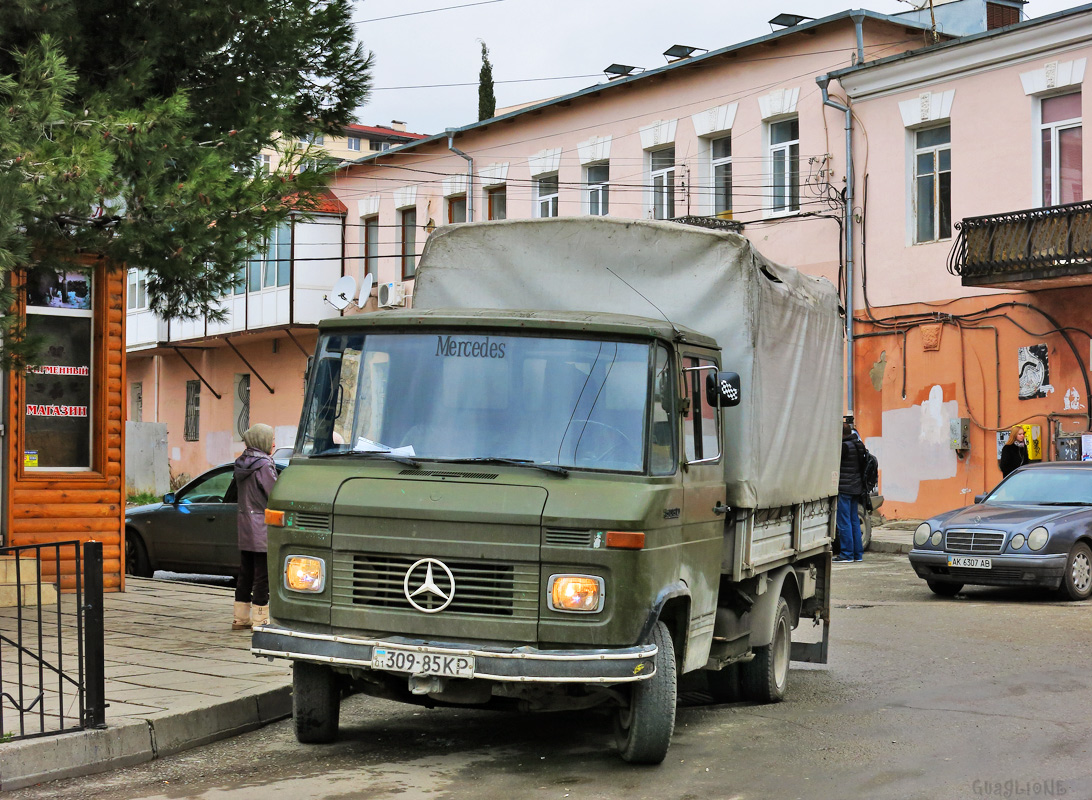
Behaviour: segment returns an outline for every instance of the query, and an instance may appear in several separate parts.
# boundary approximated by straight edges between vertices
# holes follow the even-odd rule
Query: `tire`
[[[668,627],[658,620],[649,641],[657,646],[656,671],[653,678],[632,684],[628,707],[619,709],[616,716],[616,738],[621,757],[629,763],[654,765],[663,762],[673,733],[677,698],[677,675],[673,643]]]
[[[860,522],[862,542],[862,551],[869,551],[872,538],[872,528],[871,513],[866,511],[862,505],[858,503],[858,514]]]
[[[741,697],[739,665],[731,664],[718,671],[707,671],[707,690],[715,703],[729,703],[739,701]]]
[[[149,578],[154,574],[149,561],[146,547],[139,534],[126,529],[125,536],[125,573],[134,577]]]
[[[331,668],[303,661],[294,661],[293,666],[293,717],[296,740],[301,743],[329,743],[335,741],[338,732],[340,705],[340,696],[337,675]]]
[[[954,583],[935,581],[927,581],[928,588],[935,594],[944,597],[950,597],[954,596],[963,589],[963,584],[959,583]]]
[[[1067,559],[1065,570],[1061,585],[1061,591],[1069,600],[1078,601],[1085,600],[1092,596],[1092,551],[1087,544],[1078,541],[1071,550]]]
[[[785,695],[791,657],[791,625],[788,605],[784,597],[779,597],[774,617],[773,634],[770,645],[754,648],[754,659],[740,664],[741,689],[745,699],[763,703],[781,702]]]

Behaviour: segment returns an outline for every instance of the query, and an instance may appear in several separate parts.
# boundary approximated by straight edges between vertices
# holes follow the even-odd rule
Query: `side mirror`
[[[176,497],[174,493],[168,493],[163,496],[163,503],[173,505],[176,501]]]
[[[304,383],[306,384],[310,379],[315,357],[313,355],[309,355],[307,358],[304,377]]]
[[[985,494],[979,494],[974,496],[974,504],[978,504],[983,502],[987,495]]]
[[[741,399],[740,376],[733,372],[719,372],[715,374],[710,373],[706,378],[706,398],[709,406],[723,408],[737,406]]]

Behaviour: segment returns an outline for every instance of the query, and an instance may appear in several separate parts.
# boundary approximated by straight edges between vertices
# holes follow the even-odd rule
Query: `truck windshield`
[[[664,371],[667,360],[648,343],[467,333],[359,334],[325,334],[313,369],[296,451],[302,455],[331,455],[373,452],[449,461],[504,459],[570,468],[634,472],[644,471],[652,371]]]

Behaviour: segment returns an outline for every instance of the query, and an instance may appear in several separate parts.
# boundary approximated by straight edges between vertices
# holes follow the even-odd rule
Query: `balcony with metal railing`
[[[998,214],[965,218],[956,225],[958,233],[948,260],[948,272],[961,277],[963,286],[1036,290],[1078,285],[1092,285],[1092,201]]]

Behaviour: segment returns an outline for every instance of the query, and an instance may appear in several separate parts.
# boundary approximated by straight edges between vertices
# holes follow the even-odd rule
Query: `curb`
[[[53,736],[16,741],[0,746],[0,791],[18,789],[46,781],[90,775],[142,763],[253,730],[291,715],[291,687],[279,688],[214,704],[150,719],[127,722],[101,729],[92,729]]]
[[[912,544],[887,541],[879,541],[873,538],[869,548],[870,552],[886,553],[893,554],[908,554],[912,548]]]

